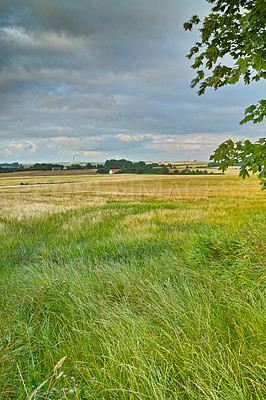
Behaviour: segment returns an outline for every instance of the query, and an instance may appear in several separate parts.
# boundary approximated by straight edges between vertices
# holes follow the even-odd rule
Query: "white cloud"
[[[84,156],[89,157],[98,157],[102,155],[103,154],[105,153],[98,151],[85,151],[83,154]]]
[[[13,141],[9,143],[9,148],[18,150],[25,151],[35,152],[37,148],[37,146],[34,142],[30,141],[18,142]]]
[[[147,137],[147,135],[134,135],[124,134],[121,133],[116,135],[116,137],[120,140],[126,142],[133,142],[144,141]]]
[[[35,142],[29,141],[22,141],[24,142],[18,141],[13,141],[9,142],[4,145],[0,145],[0,153],[2,156],[9,157],[18,156],[16,157],[21,157],[22,154],[32,155],[33,154],[37,151],[38,147]]]

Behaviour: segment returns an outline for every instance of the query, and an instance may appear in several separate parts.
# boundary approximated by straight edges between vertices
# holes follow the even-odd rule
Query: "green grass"
[[[33,399],[178,399],[248,400],[266,398],[265,307],[265,209],[261,200],[235,201],[221,199],[213,202],[181,203],[154,201],[134,203],[112,201],[103,206],[84,208],[45,216],[18,219],[3,216],[0,222],[1,262],[0,283],[1,303],[0,398],[16,400]],[[65,356],[64,364],[54,372],[54,366]]]

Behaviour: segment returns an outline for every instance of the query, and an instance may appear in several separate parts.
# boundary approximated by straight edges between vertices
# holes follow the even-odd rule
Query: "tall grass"
[[[18,219],[2,216],[0,233],[1,237],[0,307],[1,311],[0,340],[0,398],[16,400],[29,399],[206,399],[223,400],[234,399],[266,399],[265,308],[265,211],[259,202],[238,202],[234,205],[228,200],[222,199],[213,202],[179,203],[156,201],[143,201],[138,203],[110,202],[106,205],[63,212],[47,216]],[[66,356],[63,365],[56,370],[55,365]]]

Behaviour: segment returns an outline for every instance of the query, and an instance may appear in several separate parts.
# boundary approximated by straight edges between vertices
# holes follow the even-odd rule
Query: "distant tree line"
[[[22,167],[22,164],[17,163],[19,162],[14,162],[12,163],[0,163],[0,167],[3,168],[18,168]]]
[[[221,163],[219,162],[212,162],[208,163],[207,167],[209,168],[216,167],[220,167]],[[243,166],[243,163],[233,163],[232,166],[241,166],[239,167]],[[201,167],[196,167],[199,168],[203,168]]]
[[[71,164],[66,166],[61,164],[43,163],[36,163],[27,170],[42,170],[46,171],[57,170],[62,170],[64,169],[71,170],[90,169],[91,164],[87,164],[86,166],[83,166],[79,164]]]
[[[60,169],[60,170],[64,168],[64,166],[59,164],[45,163],[37,163],[35,164],[29,168],[26,169],[29,170],[40,170],[49,171],[55,169],[53,168]]]
[[[25,167],[21,164],[20,164],[16,162],[14,163],[4,163],[0,164],[0,173],[16,172],[23,171],[44,171],[61,170],[65,169],[69,170],[73,170],[88,169],[97,168],[95,164],[95,166],[89,163],[85,166],[83,166],[79,164],[72,164],[65,166],[61,164],[47,163],[36,163],[33,165],[29,167]]]
[[[128,173],[139,174],[152,174],[161,175],[159,174],[165,175],[169,174],[171,169],[175,168],[175,165],[169,164],[150,163],[146,163],[143,161],[134,162],[124,159],[117,160],[115,159],[109,159],[111,160],[106,160],[104,164],[100,165],[100,164],[97,165],[98,173],[103,174],[107,174],[112,169],[120,169],[115,173],[120,174]],[[206,169],[203,171],[189,169],[188,164],[185,169],[176,169],[170,172],[176,175],[179,174],[181,175],[186,174],[192,175],[199,174],[208,174],[208,171]]]
[[[10,172],[19,171],[23,170],[23,165],[18,163],[19,162],[16,162],[12,163],[0,163],[0,173],[5,173]]]
[[[151,163],[147,164],[143,161],[134,162],[124,159],[117,160],[115,159],[105,160],[105,163],[102,165],[97,164],[98,173],[104,174],[109,173],[110,169],[120,169],[117,173],[124,174],[122,173],[151,174],[169,174],[169,169],[164,165],[160,165],[157,163]]]
[[[155,162],[151,163],[146,163],[143,161],[134,162],[124,159],[109,159],[103,164],[94,164],[88,163],[84,166],[79,164],[71,164],[66,166],[62,164],[46,163],[37,163],[25,169],[22,164],[17,163],[7,164],[9,163],[0,164],[0,172],[34,171],[44,171],[61,170],[65,169],[68,170],[95,169],[100,174],[108,174],[111,169],[115,169],[120,170],[115,173],[122,174],[128,173],[137,174],[145,174],[166,175],[170,173],[177,175],[189,174],[187,175],[209,174],[206,169],[202,170],[207,166],[197,166],[196,169],[192,169],[192,166],[186,165],[186,168],[176,168],[182,164],[161,164]],[[214,162],[210,162],[207,167],[219,167],[220,163]]]

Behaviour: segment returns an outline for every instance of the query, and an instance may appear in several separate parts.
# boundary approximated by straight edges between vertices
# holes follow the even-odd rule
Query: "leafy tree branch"
[[[252,143],[248,140],[243,141],[239,141],[235,143],[230,139],[223,143],[216,149],[214,153],[210,158],[212,160],[216,162],[221,162],[219,169],[224,171],[230,166],[236,163],[242,163],[241,169],[239,175],[243,178],[248,177],[250,173],[258,173],[259,179],[261,180],[262,190],[266,190],[266,138],[262,138],[254,143]]]
[[[201,23],[199,30],[200,34],[200,41],[195,43],[187,56],[189,59],[193,59],[193,63],[191,67],[196,70],[196,76],[191,83],[191,87],[198,86],[198,94],[203,95],[208,87],[212,87],[216,90],[219,88],[229,84],[234,84],[242,80],[245,84],[249,84],[253,81],[258,82],[266,77],[266,34],[265,30],[266,14],[266,4],[265,0],[206,0],[210,3],[215,3],[211,13],[202,21],[195,14],[188,22],[184,23],[184,30],[192,30],[193,26]],[[247,108],[245,112],[245,116],[240,123],[242,124],[251,121],[255,123],[261,122],[266,117],[266,100],[259,100],[257,105],[253,105]],[[232,65],[229,66],[225,64],[225,56],[227,61],[229,60]],[[212,73],[207,75],[208,71]]]

